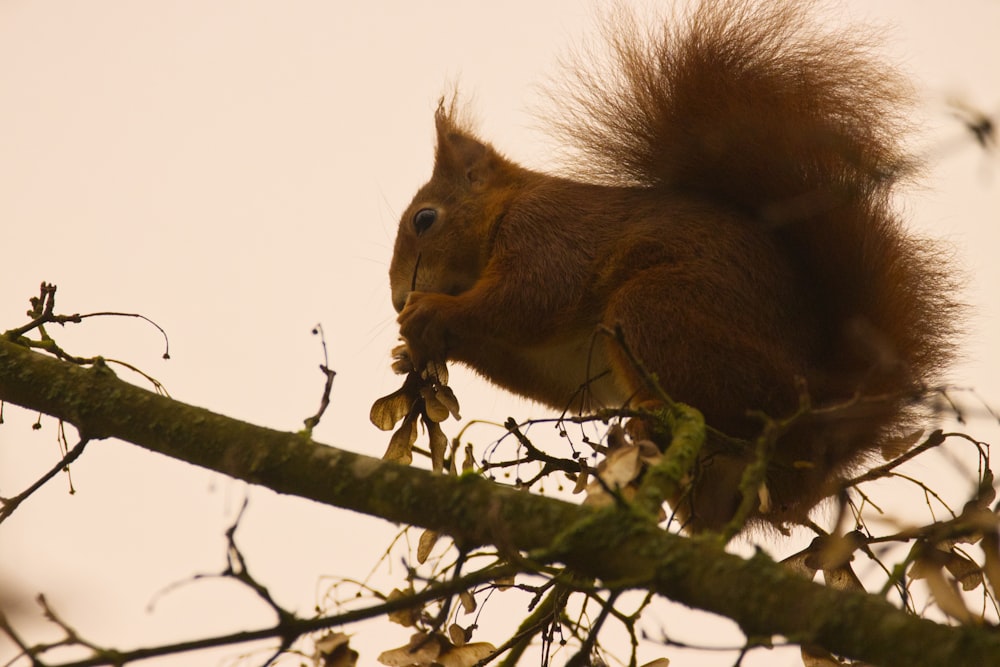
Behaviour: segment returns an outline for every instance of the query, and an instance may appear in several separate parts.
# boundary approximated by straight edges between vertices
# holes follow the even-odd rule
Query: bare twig
[[[278,637],[284,643],[287,637],[294,639],[307,634],[415,607],[427,602],[460,592],[481,583],[516,574],[518,568],[508,565],[502,565],[494,568],[489,568],[428,588],[423,591],[361,609],[353,610],[334,615],[310,619],[291,618],[280,622],[275,626],[188,641],[123,651],[97,647],[79,638],[76,633],[72,633],[73,643],[91,648],[96,654],[85,659],[51,665],[51,667],[87,667],[116,666],[151,658],[244,643]],[[43,645],[28,648],[26,653],[36,666],[48,665],[37,657],[56,645]],[[47,610],[47,616],[66,631],[73,632],[69,626]],[[58,646],[67,646],[64,639]]]
[[[59,462],[34,483],[18,495],[11,498],[0,498],[0,523],[7,519],[18,507],[24,501],[51,479],[60,472],[64,470],[82,454],[90,439],[82,438]]]
[[[319,335],[323,352],[324,362],[319,367],[325,378],[325,383],[321,398],[320,406],[317,412],[304,420],[306,435],[311,436],[313,430],[319,423],[322,416],[330,404],[331,391],[336,372],[329,368],[328,353],[323,329],[321,324],[317,324],[312,331],[314,335]]]
[[[80,364],[92,364],[98,357],[86,358],[70,355],[60,348],[44,330],[44,324],[53,323],[63,326],[68,323],[80,323],[83,319],[106,316],[129,317],[142,319],[156,328],[162,334],[165,344],[164,359],[169,359],[169,340],[165,330],[154,321],[142,314],[111,311],[104,311],[85,314],[60,315],[54,314],[56,285],[42,282],[39,296],[30,298],[31,308],[27,313],[32,320],[26,324],[4,332],[4,336],[13,341],[17,341],[34,348],[47,351],[62,359]],[[23,335],[35,329],[39,330],[41,341],[24,340]]]

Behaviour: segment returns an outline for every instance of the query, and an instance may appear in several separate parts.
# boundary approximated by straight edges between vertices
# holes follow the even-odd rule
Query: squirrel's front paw
[[[447,295],[424,292],[411,292],[403,309],[397,319],[400,327],[400,335],[406,343],[410,360],[415,369],[421,370],[430,362],[442,362],[447,360],[447,332],[443,315],[447,308],[448,300],[454,298]]]

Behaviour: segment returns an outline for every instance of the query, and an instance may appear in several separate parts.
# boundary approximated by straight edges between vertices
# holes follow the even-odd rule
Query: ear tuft
[[[461,181],[468,185],[477,185],[484,182],[493,168],[498,157],[491,146],[478,140],[471,131],[459,107],[457,94],[453,94],[447,103],[445,97],[441,97],[435,116],[437,139],[434,173],[435,177],[443,177]]]

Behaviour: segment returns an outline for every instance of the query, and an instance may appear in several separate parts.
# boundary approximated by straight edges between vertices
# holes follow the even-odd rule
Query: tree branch
[[[901,612],[877,596],[819,586],[785,570],[762,553],[748,560],[726,553],[715,541],[690,539],[663,531],[639,513],[615,507],[597,510],[502,487],[474,475],[449,476],[383,461],[316,443],[305,436],[262,428],[175,401],[121,381],[106,367],[83,368],[48,357],[0,337],[0,399],[57,417],[76,426],[82,438],[118,437],[136,445],[286,494],[447,533],[466,546],[491,543],[503,549],[532,551],[535,560],[561,563],[612,588],[640,587],[690,606],[732,618],[748,636],[784,635],[792,640],[817,645],[832,652],[880,665],[1000,664],[1000,635],[987,628],[968,626],[948,627]]]

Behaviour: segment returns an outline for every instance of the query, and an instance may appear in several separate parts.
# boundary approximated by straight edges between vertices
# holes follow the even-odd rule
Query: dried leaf
[[[642,465],[639,459],[640,449],[634,445],[628,445],[609,452],[607,457],[599,468],[599,476],[610,489],[624,488],[628,483],[637,478],[642,469]]]
[[[588,470],[583,470],[576,476],[575,484],[572,493],[577,494],[581,493],[585,489],[586,489],[590,478]]]
[[[939,560],[935,557],[918,559],[911,568],[911,577],[924,579],[940,610],[962,623],[968,623],[973,620],[973,616],[966,606],[957,588],[957,583],[945,577]],[[913,571],[918,571],[918,576],[914,576]]]
[[[938,550],[934,550],[933,555],[927,554],[923,557],[917,560],[911,565],[908,573],[911,579],[918,580],[926,578],[929,570],[939,570],[941,567],[946,555]]]
[[[984,509],[989,507],[997,496],[997,490],[994,485],[994,475],[991,469],[987,468],[983,474],[983,478],[980,484],[981,493],[979,495],[981,505]]]
[[[810,545],[809,566],[818,570],[833,570],[844,566],[852,561],[854,552],[865,544],[865,537],[857,531],[853,531],[842,536],[832,535],[820,536],[814,539]]]
[[[985,536],[980,545],[984,553],[984,561],[983,570],[992,587],[994,596],[1000,595],[1000,535],[995,529]]]
[[[997,517],[989,508],[997,496],[997,491],[994,485],[994,475],[991,469],[987,468],[984,472],[977,491],[976,497],[969,501],[963,509],[963,514],[967,514],[973,508],[978,509],[992,516],[993,520],[996,521]]]
[[[607,453],[606,458],[598,465],[596,473],[599,479],[591,482],[586,486],[587,495],[582,504],[594,507],[606,507],[615,500],[605,487],[616,491],[627,501],[635,496],[635,488],[631,483],[637,478],[644,468],[640,455],[640,448],[633,444],[622,445]],[[577,487],[581,484],[578,480]]]
[[[471,613],[476,610],[477,604],[474,595],[470,592],[466,590],[461,592],[459,595],[459,599],[465,613]]]
[[[864,587],[860,580],[849,565],[845,565],[835,568],[823,570],[824,582],[831,588],[843,590],[865,591]]]
[[[456,420],[460,419],[458,400],[451,388],[447,386],[447,372],[443,364],[429,365],[420,378],[416,381],[419,388],[417,392],[423,400],[425,413],[429,419],[435,422],[440,422],[452,415]]]
[[[439,656],[437,662],[443,667],[472,667],[485,658],[496,652],[496,647],[489,643],[485,642],[476,642],[457,647]]]
[[[459,403],[452,389],[446,385],[437,386],[436,400],[445,407],[456,420],[461,420]]]
[[[973,590],[983,583],[983,572],[978,563],[963,555],[958,553],[953,550],[945,565],[948,570],[961,586],[964,591]]]
[[[462,472],[465,473],[474,472],[476,463],[473,448],[471,444],[467,444],[465,448],[465,454],[462,466]]]
[[[315,641],[315,646],[318,651],[324,654],[327,654],[339,647],[348,643],[351,635],[341,632],[329,632]]]
[[[402,344],[397,346],[393,349],[391,354],[393,359],[392,370],[397,374],[401,375],[414,373],[415,369],[409,354],[408,348],[406,344]]]
[[[418,619],[423,607],[419,604],[413,607],[390,612],[386,615],[390,621],[406,627],[413,627]],[[407,597],[412,595],[412,591],[403,591],[399,589],[393,589],[387,597],[387,601],[392,601]]]
[[[666,658],[658,658],[650,662],[645,663],[640,667],[669,667],[670,661]]]
[[[432,468],[434,472],[441,473],[444,469],[444,459],[448,444],[448,440],[438,424],[434,422],[425,420],[424,423],[427,429]]]
[[[440,536],[440,533],[430,530],[424,530],[421,534],[418,541],[417,556],[417,561],[422,564],[426,561],[430,553]]]
[[[408,466],[412,461],[412,447],[417,437],[417,428],[416,415],[411,414],[406,417],[401,425],[393,434],[386,452],[383,456],[383,460],[397,462]]]
[[[812,553],[811,547],[806,549],[784,559],[781,564],[792,573],[799,575],[809,580],[813,580],[817,570],[809,564]]]
[[[390,430],[409,413],[415,399],[411,394],[411,388],[405,384],[402,388],[388,395],[378,399],[373,404],[370,411],[370,421],[379,429],[385,431]]]
[[[426,366],[422,374],[424,377],[442,385],[447,385],[449,378],[447,367],[444,362],[433,361],[429,361]]]
[[[321,667],[355,667],[360,653],[349,647],[349,635],[339,632],[330,632],[315,641],[316,654],[314,662]]]
[[[438,659],[442,651],[442,646],[436,636],[429,639],[426,633],[421,632],[413,635],[407,645],[385,651],[378,656],[378,662],[389,667],[428,667],[440,661]]]
[[[457,437],[450,441],[450,449],[448,473],[453,476],[457,476],[458,473],[457,468],[457,450],[460,443]]]
[[[499,591],[504,591],[514,586],[516,582],[515,575],[508,575],[510,576],[494,579],[494,583]]]
[[[440,422],[446,420],[450,414],[449,410],[436,398],[436,389],[432,386],[428,385],[421,388],[420,393],[424,403],[424,412],[427,418],[433,422]]]
[[[448,631],[449,637],[452,643],[456,646],[462,646],[466,644],[468,638],[467,635],[467,631],[458,624],[453,623],[449,626]]]
[[[347,647],[344,647],[335,653],[329,656],[322,657],[321,667],[356,667],[359,656],[358,652]]]

